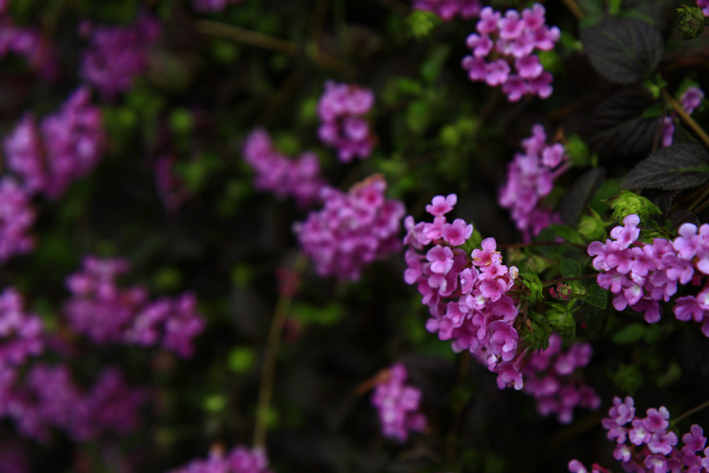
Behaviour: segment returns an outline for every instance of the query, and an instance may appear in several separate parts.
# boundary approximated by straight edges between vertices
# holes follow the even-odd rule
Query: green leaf
[[[532,302],[532,303],[543,300],[543,289],[542,282],[537,274],[533,272],[529,272],[520,273],[519,276],[525,281],[529,294],[522,296],[523,298]]]
[[[639,323],[634,323],[626,326],[612,336],[612,342],[618,345],[635,343],[645,338],[647,328],[647,324]]]
[[[644,381],[642,374],[636,365],[625,365],[621,363],[617,372],[613,376],[613,381],[618,388],[632,396],[642,387]]]
[[[611,81],[622,84],[630,84],[649,77],[658,65],[664,54],[664,42],[660,31],[652,25],[636,18],[607,18],[594,26],[582,29],[581,34],[581,39],[590,61],[599,74]]]
[[[576,180],[567,193],[562,199],[560,205],[560,216],[562,221],[567,224],[572,226],[577,224],[589,202],[604,180],[606,175],[605,169],[601,168],[595,168],[587,171]]]
[[[420,74],[427,82],[432,83],[438,79],[442,71],[451,49],[450,45],[445,44],[435,48],[429,56],[423,63],[420,68]]]
[[[249,347],[236,347],[229,352],[228,359],[228,367],[234,372],[238,374],[243,374],[249,372],[255,363],[256,357],[253,349]]]
[[[560,237],[569,243],[578,244],[584,244],[585,242],[578,232],[570,226],[566,225],[553,224],[548,227],[555,235]]]
[[[567,258],[562,259],[560,264],[562,277],[567,278],[571,278],[576,277],[581,275],[582,268],[580,263],[573,259]]]
[[[680,190],[693,188],[701,186],[709,180],[709,157],[705,149],[700,145],[692,143],[680,143],[654,152],[649,157],[642,161],[631,170],[622,182],[621,186],[626,189],[633,188],[657,188],[667,190]]]
[[[585,299],[587,303],[595,307],[602,309],[606,309],[608,300],[608,291],[604,289],[597,284],[592,284],[588,290],[588,294]]]
[[[625,217],[631,214],[636,214],[642,222],[648,222],[650,215],[659,215],[662,213],[660,209],[648,199],[642,196],[638,195],[626,190],[622,190],[619,196],[611,199],[610,204],[613,211],[613,218],[619,223],[623,221]]]
[[[698,37],[704,31],[705,19],[702,11],[699,7],[682,5],[680,8],[676,9],[677,15],[677,26],[681,36],[685,40],[690,40]]]

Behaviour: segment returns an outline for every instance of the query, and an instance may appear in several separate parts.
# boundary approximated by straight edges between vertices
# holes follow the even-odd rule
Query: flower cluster
[[[426,211],[434,217],[433,223],[422,222],[416,223],[411,215],[404,220],[407,233],[404,242],[408,247],[405,257],[408,268],[403,276],[407,284],[416,284],[432,317],[426,323],[427,330],[432,333],[437,332],[440,340],[453,340],[453,349],[458,352],[468,350],[491,371],[498,374],[497,383],[501,390],[511,384],[518,390],[523,388],[523,380],[520,368],[521,356],[517,356],[519,334],[514,326],[518,313],[514,300],[507,293],[513,286],[518,273],[517,268],[504,266],[494,238],[488,238],[482,241],[482,249],[474,249],[469,257],[467,252],[461,248],[472,235],[473,227],[460,218],[448,224],[445,214],[451,211],[457,202],[457,195],[451,194],[446,197],[440,196],[434,197],[431,204],[426,206]]]
[[[422,431],[426,425],[426,419],[423,413],[418,411],[421,398],[421,391],[413,386],[404,384],[408,377],[407,370],[403,364],[397,363],[386,370],[382,381],[377,384],[372,395],[371,401],[377,410],[382,427],[382,433],[384,437],[395,439],[402,443],[407,440],[410,431]]]
[[[44,348],[42,337],[43,333],[43,325],[41,319],[35,314],[25,312],[23,298],[16,289],[8,287],[0,295],[0,365],[18,366],[24,363],[29,357],[41,354]]]
[[[464,19],[472,18],[478,15],[481,7],[480,0],[415,0],[413,7],[419,10],[430,11],[436,14],[445,21],[450,21],[457,15]]]
[[[532,134],[529,138],[522,140],[523,153],[516,153],[513,161],[508,166],[506,183],[500,188],[498,200],[499,204],[504,208],[510,209],[512,218],[518,230],[523,232],[524,240],[528,241],[551,223],[556,218],[550,209],[539,201],[553,190],[553,182],[568,169],[565,163],[568,158],[563,145],[559,143],[551,145],[545,144],[547,137],[544,127],[539,124],[532,126]]]
[[[60,71],[60,67],[57,55],[49,40],[42,35],[40,30],[34,28],[14,26],[9,18],[0,18],[0,58],[5,57],[9,52],[25,58],[30,68],[38,72],[41,78],[49,81],[53,81],[58,78]],[[3,11],[0,7],[0,15]]]
[[[683,93],[680,99],[680,103],[682,107],[690,116],[701,103],[704,97],[703,91],[697,87],[691,86]],[[662,147],[669,147],[673,142],[673,137],[675,129],[675,121],[677,112],[673,110],[669,116],[665,116],[663,120],[662,137]]]
[[[588,247],[588,254],[594,257],[593,266],[601,272],[597,277],[597,284],[615,294],[613,305],[619,312],[629,306],[637,312],[644,312],[644,318],[649,323],[657,323],[661,317],[658,300],[667,302],[677,292],[678,284],[685,285],[691,282],[699,286],[704,275],[709,274],[709,225],[705,224],[698,229],[696,225],[689,223],[683,224],[678,231],[679,236],[672,241],[656,237],[651,244],[637,241],[640,234],[638,215],[632,214],[624,218],[624,225],[615,227],[611,232],[612,239],[607,239],[605,243],[593,242]],[[673,310],[676,318],[682,321],[692,320],[702,323],[702,332],[709,338],[709,288],[704,287],[696,296],[685,296],[677,299]]]
[[[131,26],[94,26],[89,23],[81,24],[81,33],[85,36],[91,38],[89,48],[84,52],[81,73],[86,80],[100,90],[104,97],[111,99],[118,93],[129,90],[133,87],[134,78],[146,69],[149,49],[154,45],[160,34],[160,24],[156,19],[143,12]]]
[[[42,364],[33,364],[21,383],[7,397],[5,411],[0,407],[0,414],[13,418],[20,433],[24,436],[43,442],[49,441],[49,428],[53,427],[65,432],[76,441],[84,441],[94,439],[108,432],[123,435],[136,429],[139,423],[139,411],[148,399],[144,390],[127,386],[121,372],[114,368],[104,369],[96,383],[87,392],[82,392],[73,381],[69,369],[64,365],[51,366]]]
[[[273,192],[278,198],[293,197],[301,208],[308,208],[320,200],[322,190],[326,187],[326,183],[321,175],[319,161],[315,154],[308,152],[302,153],[297,160],[290,159],[278,151],[273,145],[269,135],[265,130],[260,128],[251,132],[246,139],[242,150],[245,161],[255,170],[254,186],[257,190]]]
[[[122,289],[117,286],[115,279],[129,270],[128,262],[121,259],[107,259],[101,260],[92,256],[84,257],[81,271],[70,275],[65,282],[73,296],[65,305],[64,311],[72,327],[79,333],[84,334],[97,343],[121,343],[151,346],[159,344],[165,349],[173,351],[185,358],[191,357],[193,353],[192,340],[204,330],[205,323],[201,315],[197,313],[196,298],[192,293],[185,293],[173,299],[163,297],[150,303],[146,290],[138,286]]]
[[[628,396],[624,402],[618,397],[614,397],[614,404],[609,411],[609,417],[602,420],[603,427],[607,430],[607,439],[616,441],[617,445],[612,456],[621,463],[624,470],[630,472],[636,471],[657,473],[676,472],[696,472],[709,470],[709,449],[705,449],[706,443],[702,428],[695,424],[690,427],[690,431],[682,436],[684,446],[680,449],[678,445],[678,437],[674,432],[668,431],[670,412],[663,406],[658,409],[647,409],[645,419],[635,415],[634,399]],[[703,457],[696,453],[703,450]]]
[[[196,11],[203,12],[220,12],[227,8],[229,5],[239,3],[244,0],[193,0],[193,6]]]
[[[19,186],[15,180],[7,176],[0,178],[0,263],[3,263],[15,254],[22,254],[30,252],[34,249],[34,239],[25,233],[33,226],[35,219],[35,213],[30,206],[31,198],[30,194]]]
[[[576,406],[594,410],[600,406],[601,400],[595,393],[592,387],[585,384],[582,378],[574,374],[575,370],[589,365],[592,354],[591,344],[585,343],[575,343],[567,350],[562,350],[562,339],[557,333],[552,333],[549,339],[549,345],[547,349],[530,355],[523,370],[525,381],[524,391],[537,399],[537,409],[540,415],[545,416],[556,413],[559,423],[568,424],[573,420],[573,411]]]
[[[258,448],[251,450],[244,446],[238,446],[234,448],[225,456],[223,452],[217,451],[212,452],[206,460],[197,459],[182,467],[170,471],[169,473],[273,473],[268,467],[268,459],[265,453],[262,449]]]
[[[318,136],[324,143],[338,149],[338,157],[341,162],[348,163],[356,157],[363,159],[367,158],[370,154],[375,141],[368,122],[364,119],[364,115],[368,113],[374,104],[374,95],[372,91],[353,84],[337,83],[328,80],[325,84],[325,90],[318,103],[318,114],[322,122],[318,130]]]
[[[508,10],[504,16],[490,7],[483,8],[480,12],[480,18],[476,27],[477,32],[467,36],[467,46],[472,49],[472,55],[466,56],[461,63],[466,70],[471,81],[485,81],[490,86],[501,86],[509,101],[519,101],[525,94],[537,95],[541,98],[548,98],[553,90],[551,84],[553,80],[552,74],[544,69],[538,55],[532,53],[536,50],[545,51],[552,50],[560,37],[560,30],[556,27],[547,27],[545,16],[545,8],[536,2],[531,8],[524,9],[521,14],[514,10]],[[514,73],[509,65],[514,64]]]
[[[322,193],[325,202],[322,210],[310,212],[305,222],[297,222],[293,227],[304,253],[311,257],[317,272],[322,276],[336,276],[340,279],[354,281],[358,280],[364,267],[376,259],[382,258],[400,249],[398,230],[406,209],[401,201],[385,198],[386,183],[381,176],[375,175],[353,186],[348,193],[332,188],[325,189]]]
[[[90,104],[90,92],[88,88],[82,87],[74,91],[58,112],[44,118],[40,124],[41,138],[34,117],[28,113],[4,141],[8,169],[21,176],[27,189],[31,192],[41,192],[53,199],[58,198],[74,180],[84,177],[94,168],[101,158],[105,139],[100,108]]]

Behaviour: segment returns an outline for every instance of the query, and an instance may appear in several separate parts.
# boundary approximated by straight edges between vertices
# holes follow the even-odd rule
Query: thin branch
[[[675,99],[664,89],[662,89],[662,95],[664,100],[670,103],[670,104],[681,118],[698,136],[705,145],[709,147],[709,137],[706,133]]]
[[[253,447],[261,447],[265,446],[268,418],[273,390],[276,357],[282,336],[282,329],[290,308],[294,295],[292,291],[287,291],[279,296],[269,330],[268,339],[261,373],[259,393],[254,431],[253,442]],[[308,263],[308,258],[299,252],[293,266],[293,271],[299,275],[303,273]]]
[[[574,0],[562,0],[565,5],[578,20],[582,20],[585,16],[585,14],[583,11]]]
[[[222,38],[257,47],[293,57],[305,55],[313,60],[319,66],[347,75],[353,75],[355,71],[354,67],[348,63],[326,53],[319,51],[315,45],[304,48],[295,43],[261,33],[231,25],[209,20],[199,20],[195,23],[197,32],[205,35]]]
[[[674,419],[673,418],[673,423],[675,424],[687,417],[699,411],[708,407],[709,407],[709,401],[707,401],[702,404],[693,408],[681,415]]]

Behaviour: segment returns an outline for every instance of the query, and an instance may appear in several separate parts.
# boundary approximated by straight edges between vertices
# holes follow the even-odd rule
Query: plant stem
[[[675,99],[664,89],[662,89],[662,95],[664,100],[670,103],[680,117],[698,136],[705,145],[709,147],[709,137],[706,133]]]
[[[265,349],[264,358],[261,374],[253,442],[253,447],[264,447],[266,438],[268,417],[272,397],[273,389],[276,357],[282,336],[282,329],[290,308],[293,298],[293,293],[287,293],[279,296],[269,330],[267,345]],[[308,258],[299,252],[292,269],[298,274],[302,274],[308,264]]]
[[[679,222],[675,223],[669,230],[669,231],[673,231],[680,227],[683,223],[687,222],[690,219],[697,215],[705,208],[709,205],[709,200],[707,200],[697,208],[690,214]]]
[[[542,282],[542,285],[545,286],[551,285],[568,281],[593,278],[597,277],[597,274],[592,274],[588,275],[585,275],[576,277],[564,278],[559,278],[547,281]]]
[[[707,401],[702,404],[693,408],[681,415],[674,419],[673,422],[675,424],[687,417],[707,407],[709,407],[709,401]]]
[[[222,23],[209,20],[199,20],[195,23],[197,32],[206,35],[222,38],[265,49],[293,57],[299,57],[306,54],[319,66],[348,75],[354,74],[355,70],[353,66],[329,54],[320,52],[316,47],[302,47],[295,43],[261,33]]]
[[[585,14],[583,11],[574,0],[562,0],[565,5],[578,20],[582,20],[585,16]]]

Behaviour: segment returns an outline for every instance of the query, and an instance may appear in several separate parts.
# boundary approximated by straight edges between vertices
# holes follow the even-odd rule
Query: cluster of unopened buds
[[[615,396],[614,404],[609,411],[609,417],[602,420],[603,427],[608,431],[607,436],[609,440],[615,440],[617,444],[613,454],[614,458],[620,461],[624,470],[630,472],[664,473],[669,472],[699,472],[709,470],[709,449],[705,448],[707,439],[703,434],[703,429],[697,424],[692,425],[689,431],[682,436],[683,448],[678,447],[679,440],[677,434],[668,429],[670,425],[670,412],[663,406],[658,409],[651,408],[647,410],[645,418],[636,417],[633,397],[626,397],[625,401]],[[569,471],[573,473],[587,473],[585,467],[576,460],[569,462]],[[595,465],[593,471],[607,472],[605,468]],[[703,456],[696,452],[703,452]]]
[[[468,36],[467,46],[472,49],[472,55],[466,56],[461,63],[466,70],[471,81],[485,81],[490,87],[501,86],[509,101],[517,101],[526,95],[536,95],[543,99],[549,97],[553,91],[551,84],[553,80],[552,74],[544,69],[539,57],[534,51],[551,51],[560,37],[560,30],[556,27],[547,27],[545,16],[545,8],[536,2],[531,8],[524,9],[521,14],[515,10],[508,10],[504,16],[490,7],[483,8],[480,12],[480,18],[476,27],[477,32]],[[510,67],[514,65],[514,73]]]
[[[450,21],[457,15],[464,19],[472,18],[478,15],[481,7],[480,0],[415,0],[413,7],[418,10],[429,11],[433,12],[445,21]]]
[[[704,224],[698,228],[695,224],[685,223],[678,229],[679,236],[672,241],[656,237],[651,244],[638,241],[640,234],[640,218],[632,213],[623,219],[624,226],[614,227],[605,243],[593,242],[588,246],[588,254],[594,257],[593,266],[601,272],[597,277],[597,284],[615,294],[613,305],[619,312],[630,306],[635,312],[644,312],[644,318],[649,323],[657,323],[661,317],[659,300],[669,301],[678,289],[678,285],[701,285],[705,275],[709,274],[709,224]],[[677,298],[673,309],[676,319],[683,321],[693,320],[703,324],[701,330],[709,338],[709,288],[705,286],[698,294]]]
[[[408,284],[416,284],[431,315],[426,324],[427,331],[438,334],[440,340],[453,340],[452,348],[457,352],[468,350],[491,371],[498,374],[497,384],[502,389],[511,384],[519,391],[523,386],[521,367],[524,351],[517,351],[519,336],[515,324],[519,312],[514,300],[508,293],[513,286],[519,269],[502,264],[502,257],[496,249],[495,238],[487,238],[481,242],[482,248],[473,250],[470,254],[461,248],[473,234],[473,226],[460,219],[448,222],[445,215],[452,210],[457,202],[457,195],[451,194],[446,197],[437,195],[425,209],[434,219],[433,223],[423,222],[416,223],[411,215],[404,220],[407,233],[403,243],[408,246],[405,257],[408,268],[403,276]]]
[[[548,349],[530,354],[523,370],[525,378],[524,391],[537,399],[537,411],[544,416],[556,413],[559,423],[568,424],[573,420],[573,413],[576,406],[593,410],[597,409],[601,405],[601,400],[596,394],[593,388],[587,385],[575,371],[588,365],[593,352],[590,343],[574,343],[566,350],[562,350],[562,339],[557,333],[552,333],[549,339]]]
[[[318,114],[322,122],[318,130],[318,135],[322,142],[337,149],[340,162],[348,163],[356,157],[363,159],[367,158],[370,154],[375,141],[375,138],[365,117],[374,104],[374,95],[372,91],[354,84],[338,83],[328,80],[325,84],[325,90],[319,101],[317,108]]]
[[[501,206],[511,211],[511,216],[518,230],[523,233],[525,241],[529,241],[558,218],[541,200],[553,190],[554,182],[557,178],[566,172],[568,168],[566,164],[568,156],[563,145],[559,143],[546,145],[547,136],[544,127],[539,124],[532,126],[532,134],[529,138],[522,140],[523,153],[516,153],[513,160],[508,166],[506,183],[500,188],[498,201]]]
[[[244,159],[255,171],[254,188],[261,191],[271,191],[279,198],[292,197],[301,208],[310,207],[321,200],[321,193],[327,185],[321,174],[319,161],[315,154],[308,152],[304,152],[296,159],[291,159],[278,151],[273,144],[266,130],[259,128],[252,131],[245,140],[242,151]]]
[[[294,231],[305,254],[311,258],[318,274],[322,276],[335,276],[341,280],[355,281],[359,279],[363,269],[367,264],[400,250],[401,246],[398,234],[405,211],[404,204],[399,200],[387,199],[385,195],[386,183],[380,175],[374,175],[353,186],[348,193],[332,188],[327,188],[321,193],[325,203],[320,211],[311,211],[304,222],[297,222],[294,226]]]
[[[73,296],[66,304],[64,311],[73,329],[78,333],[84,334],[97,343],[121,343],[148,346],[159,344],[165,349],[172,351],[185,358],[191,357],[193,353],[192,340],[204,330],[205,321],[197,311],[195,294],[187,292],[173,299],[164,297],[150,302],[146,290],[142,287],[136,286],[125,289],[119,288],[114,279],[128,271],[129,265],[127,261],[120,259],[101,259],[89,256],[84,258],[81,271],[67,277],[67,285]]]
[[[701,104],[704,97],[703,91],[697,87],[689,86],[680,98],[680,104],[687,114],[691,115]],[[677,112],[673,110],[670,115],[663,118],[662,129],[662,147],[669,147],[673,142],[673,137],[675,129],[675,121]]]
[[[426,426],[426,418],[423,413],[419,412],[419,406],[421,398],[421,391],[413,386],[405,383],[408,377],[408,373],[403,363],[397,363],[382,372],[381,377],[374,390],[371,400],[373,406],[377,409],[384,437],[395,439],[402,443],[407,440],[410,431],[423,431]]]
[[[237,446],[225,455],[221,448],[215,448],[205,460],[197,459],[192,461],[186,465],[169,471],[168,473],[273,473],[268,467],[268,459],[263,449],[257,448],[251,450],[244,446]]]

